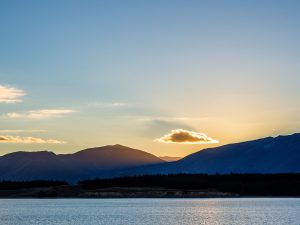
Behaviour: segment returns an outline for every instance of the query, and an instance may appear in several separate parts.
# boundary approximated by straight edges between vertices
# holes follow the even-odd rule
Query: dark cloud
[[[173,130],[168,134],[158,139],[156,139],[156,141],[164,143],[171,143],[190,144],[207,144],[218,143],[218,141],[213,139],[209,137],[205,134],[192,131],[190,131],[182,129],[177,129]]]
[[[145,120],[145,124],[144,135],[148,137],[153,138],[157,137],[157,134],[160,133],[166,133],[170,131],[179,127],[181,127],[188,130],[192,129],[194,129],[189,126],[185,124],[180,121],[175,121],[159,119],[148,119],[150,120]]]

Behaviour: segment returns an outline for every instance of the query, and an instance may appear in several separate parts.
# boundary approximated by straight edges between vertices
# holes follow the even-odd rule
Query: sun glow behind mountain
[[[38,2],[30,1],[14,3],[8,1],[0,4],[0,21],[3,21],[0,46],[0,109],[0,139],[1,155],[22,149],[33,150],[49,149],[59,153],[68,153],[88,147],[119,143],[148,151],[156,155],[183,156],[204,148],[268,136],[296,133],[300,130],[299,79],[300,35],[299,27],[300,15],[298,2],[262,1],[238,2],[227,1],[215,3],[208,1],[174,1],[112,2],[92,1],[88,3],[68,1],[62,3],[55,1]]]

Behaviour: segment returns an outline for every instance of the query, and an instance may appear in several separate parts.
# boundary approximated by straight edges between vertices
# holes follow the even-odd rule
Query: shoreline
[[[156,188],[144,188],[118,187],[88,190],[83,189],[76,185],[74,186],[65,186],[42,188],[34,188],[14,190],[0,190],[0,199],[127,199],[125,198],[132,199],[150,198],[165,199],[174,199],[219,198],[299,198],[300,196],[278,195],[243,195],[234,193],[222,192],[214,190],[197,190],[193,189],[189,190],[176,189]]]

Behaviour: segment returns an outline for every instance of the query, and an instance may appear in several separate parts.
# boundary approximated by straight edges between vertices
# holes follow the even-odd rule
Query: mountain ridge
[[[226,174],[231,173],[296,173],[300,172],[300,133],[296,133],[291,135],[280,135],[276,137],[269,137],[248,141],[230,144],[225,145],[213,148],[207,148],[191,154],[175,162],[168,162],[161,165],[145,166],[145,167],[130,169],[127,171],[120,171],[119,174],[114,174],[114,176],[142,175],[145,174],[165,174],[188,173]]]
[[[246,173],[300,173],[300,133],[296,133],[291,135],[280,135],[276,137],[269,137],[248,141],[230,144],[225,145],[213,148],[207,148],[191,154],[177,161],[167,162],[149,153],[136,149],[131,148],[118,144],[84,149],[70,154],[56,154],[49,151],[29,152],[21,151],[7,154],[0,157],[0,180],[31,180],[36,179],[65,180],[71,182],[75,182],[79,180],[88,179],[103,178],[152,174],[204,173],[211,174]]]
[[[106,146],[85,149],[71,154],[58,154],[48,151],[36,151],[30,152],[20,151],[4,155],[0,157],[0,180],[25,180],[44,179],[59,180],[76,181],[80,179],[87,179],[94,178],[107,171],[152,164],[163,163],[164,161],[157,157],[149,153],[139,150],[120,145],[110,145]]]

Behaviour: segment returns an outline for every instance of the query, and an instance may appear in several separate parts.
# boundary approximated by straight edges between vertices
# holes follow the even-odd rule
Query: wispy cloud
[[[47,139],[47,140],[39,138],[33,137],[29,137],[11,136],[0,136],[0,143],[19,143],[32,144],[36,143],[37,144],[62,144],[66,143],[64,141],[60,141],[52,139]]]
[[[108,108],[121,107],[128,106],[128,104],[123,102],[91,102],[93,103],[89,103],[88,106],[91,107],[99,107]]]
[[[170,143],[189,144],[207,144],[218,143],[218,141],[213,139],[209,137],[205,134],[192,131],[190,131],[182,129],[176,129],[174,130],[160,138],[156,139],[155,141],[163,143]]]
[[[69,109],[44,109],[42,110],[36,110],[30,111],[23,113],[12,112],[7,114],[7,117],[10,118],[14,119],[17,118],[22,118],[37,119],[54,118],[61,117],[74,112],[76,111]]]
[[[0,103],[12,103],[21,102],[20,96],[21,97],[25,95],[25,93],[24,91],[13,87],[5,86],[0,85]]]
[[[11,130],[7,129],[5,130],[0,130],[0,133],[33,133],[48,132],[45,130]]]
[[[136,119],[139,121],[158,121],[156,120],[165,121],[171,121],[169,122],[176,121],[181,122],[198,121],[203,121],[209,119],[206,117],[202,117],[198,118],[194,117],[156,117],[146,116],[144,117],[137,117]]]

